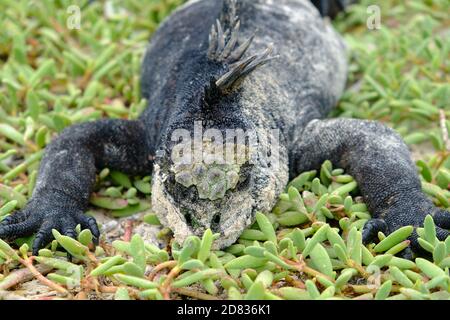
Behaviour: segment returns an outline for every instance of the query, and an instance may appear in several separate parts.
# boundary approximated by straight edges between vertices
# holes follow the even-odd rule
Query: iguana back
[[[263,51],[270,45],[274,47],[273,55],[278,57],[252,73],[239,85],[237,102],[244,115],[252,118],[261,117],[260,125],[266,127],[279,127],[283,132],[286,145],[293,141],[292,131],[301,130],[311,119],[324,117],[336,103],[342,92],[346,81],[347,66],[344,45],[340,37],[325,20],[321,19],[319,13],[308,0],[241,0],[236,3],[236,14],[240,22],[238,45],[243,43],[254,35],[253,40],[244,57]],[[184,108],[183,101],[192,95],[198,94],[209,83],[211,78],[218,78],[230,69],[225,62],[214,63],[208,58],[209,36],[211,28],[219,18],[224,29],[228,27],[229,4],[233,1],[212,0],[201,0],[189,2],[174,12],[160,27],[151,39],[142,67],[141,83],[143,96],[149,100],[149,108],[140,116],[151,128],[152,145],[158,145],[161,135],[170,117],[177,114],[177,108]]]

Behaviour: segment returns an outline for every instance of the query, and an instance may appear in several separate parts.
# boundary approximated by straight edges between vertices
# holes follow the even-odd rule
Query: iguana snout
[[[283,168],[284,174],[278,174],[272,158],[277,154],[266,150],[271,148],[266,139],[257,136],[256,131],[239,129],[210,129],[204,131],[202,138],[198,141],[185,138],[190,135],[180,134],[184,139],[172,139],[166,155],[156,161],[153,178],[153,191],[152,195],[153,209],[158,215],[163,223],[171,228],[178,242],[182,243],[187,236],[192,235],[201,236],[206,229],[210,229],[215,233],[220,233],[220,238],[216,241],[217,247],[225,247],[236,241],[242,231],[253,222],[257,207],[270,209],[274,202],[278,191],[284,182],[280,182],[280,177],[287,176],[287,169]]]

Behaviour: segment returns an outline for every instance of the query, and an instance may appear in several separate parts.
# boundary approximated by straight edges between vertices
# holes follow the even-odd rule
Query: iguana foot
[[[98,244],[98,240],[100,233],[96,221],[93,217],[88,216],[81,211],[70,207],[50,206],[30,202],[27,207],[10,215],[1,221],[0,226],[0,238],[12,240],[17,238],[29,236],[36,233],[32,248],[33,255],[37,255],[39,250],[50,242],[53,238],[52,229],[56,229],[65,235],[75,238],[76,236],[75,228],[79,223],[82,229],[88,229],[92,231],[94,244]]]
[[[377,238],[378,232],[382,231],[380,232],[386,233],[388,229],[388,227],[386,223],[383,219],[372,219],[365,223],[365,224],[362,231],[362,240],[364,244],[368,244],[372,242],[373,240]]]
[[[373,242],[377,239],[378,232],[381,232],[387,236],[389,228],[386,222],[382,219],[375,218],[368,221],[364,226],[362,232],[362,242],[366,245]],[[411,248],[412,247],[408,247],[403,250],[396,255],[405,259],[412,260],[413,256],[413,252]]]
[[[446,210],[437,208],[431,209],[427,213],[427,211],[420,212],[420,214],[412,214],[414,206],[403,208],[403,211],[398,209],[391,208],[386,215],[386,219],[375,218],[368,221],[363,228],[362,233],[362,240],[364,244],[370,243],[377,239],[377,235],[379,231],[383,232],[386,235],[393,232],[397,229],[403,226],[412,225],[416,228],[423,226],[424,219],[428,213],[432,215],[436,228],[436,237],[441,241],[445,241],[450,234],[446,229],[450,229],[450,212]],[[407,259],[412,259],[412,252],[421,253],[425,253],[423,248],[419,245],[417,232],[415,229],[409,238],[408,238],[411,242],[410,246],[398,254],[400,256]]]
[[[435,224],[441,228],[446,229],[450,229],[450,212],[446,210],[440,209],[433,217]]]

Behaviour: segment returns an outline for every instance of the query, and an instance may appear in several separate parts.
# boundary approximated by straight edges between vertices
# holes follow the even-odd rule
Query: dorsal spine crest
[[[211,96],[217,96],[217,92],[224,94],[228,94],[244,80],[244,78],[257,68],[276,58],[270,55],[273,53],[273,45],[269,44],[266,50],[259,53],[244,57],[254,38],[254,34],[238,46],[239,33],[241,24],[237,14],[237,0],[224,0],[224,5],[221,17],[212,25],[209,38],[208,58],[213,61],[223,63],[229,66],[229,71],[224,74],[217,79],[214,86],[210,85],[206,89],[205,95],[206,99]],[[214,90],[214,95],[210,94],[207,90]]]

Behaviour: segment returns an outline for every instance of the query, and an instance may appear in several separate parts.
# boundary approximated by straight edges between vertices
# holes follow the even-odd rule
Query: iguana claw
[[[417,221],[398,221],[398,218],[394,223],[388,224],[384,219],[376,218],[369,220],[364,226],[362,232],[362,240],[364,244],[368,244],[377,239],[378,232],[380,231],[387,235],[402,225],[408,225],[412,224],[416,227],[420,227],[423,225],[424,213],[415,216],[418,218]],[[436,236],[440,241],[444,241],[449,235],[449,231],[445,230],[450,228],[450,212],[442,209],[433,209],[436,211],[430,213],[433,217],[434,222],[436,226]],[[420,245],[418,241],[418,235],[415,229],[408,239],[411,241],[411,245],[398,254],[401,257],[407,259],[412,259],[413,256],[413,252],[420,253],[426,253]],[[396,216],[391,216],[389,220],[395,219]]]
[[[446,210],[442,210],[437,211],[433,218],[434,221],[437,226],[444,229],[450,229],[450,212]]]
[[[98,240],[100,233],[96,222],[94,218],[86,215],[83,212],[59,207],[46,208],[39,204],[30,203],[25,209],[15,212],[1,221],[0,226],[0,238],[8,239],[12,239],[29,236],[37,231],[32,247],[33,255],[37,255],[39,250],[50,242],[53,238],[52,229],[56,229],[64,235],[76,238],[76,233],[75,228],[79,223],[82,229],[88,229],[92,231],[94,244],[98,244]],[[67,211],[72,211],[69,215]]]
[[[385,221],[381,219],[370,219],[364,226],[362,232],[362,241],[365,245],[373,241],[377,236],[378,232],[382,231],[380,232],[386,233],[388,229],[388,227]]]

